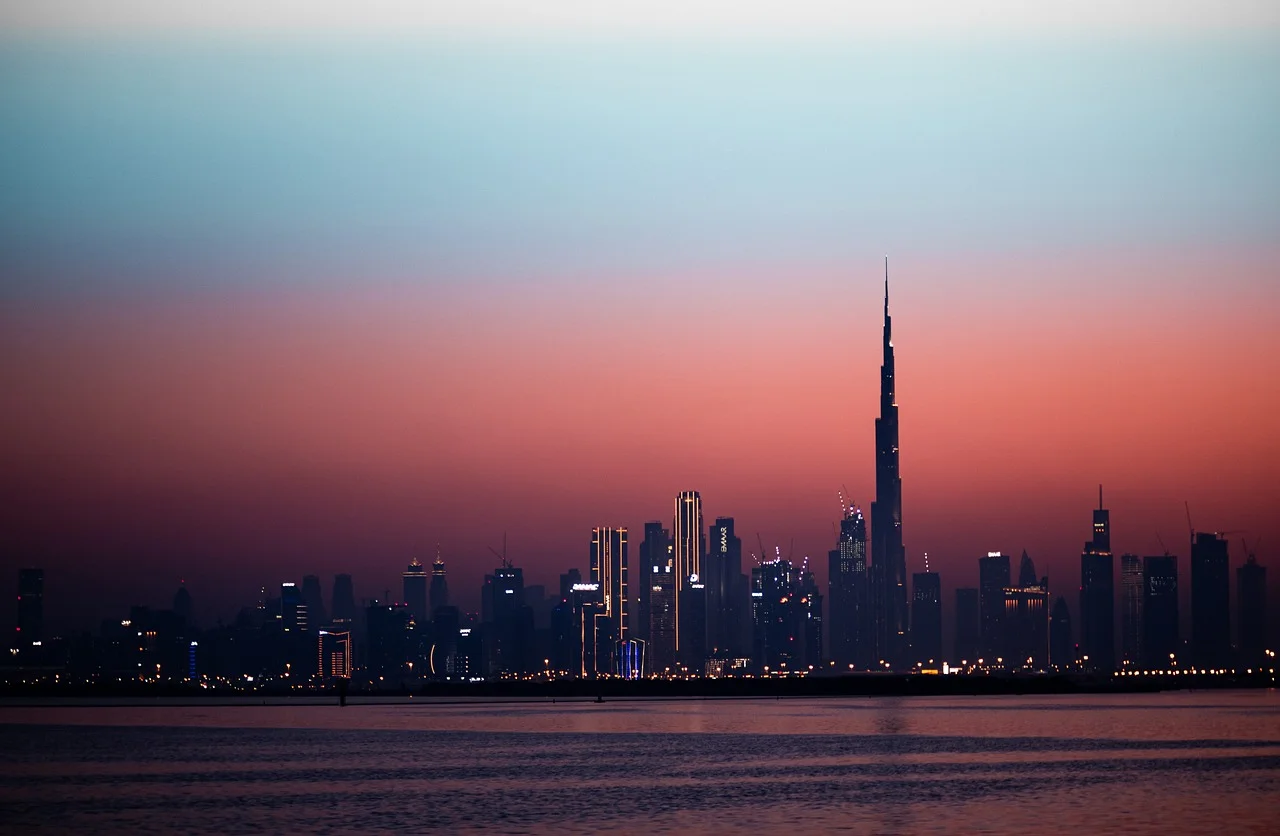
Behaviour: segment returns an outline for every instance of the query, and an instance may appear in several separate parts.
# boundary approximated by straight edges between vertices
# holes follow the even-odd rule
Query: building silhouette
[[[1191,548],[1191,660],[1197,668],[1223,669],[1231,666],[1229,579],[1230,575],[1227,539],[1214,533],[1196,532]]]
[[[980,627],[979,657],[988,667],[995,667],[1001,664],[1005,654],[1004,647],[1005,632],[1004,627],[1005,604],[1004,599],[1004,589],[1010,586],[1010,557],[999,552],[989,552],[987,556],[979,559],[979,593]]]
[[[311,624],[317,626],[329,623],[329,618],[323,600],[320,578],[315,575],[305,575],[302,580],[301,591],[303,602],[307,607],[308,619]]]
[[[1084,546],[1081,556],[1080,617],[1080,647],[1081,663],[1086,669],[1109,674],[1115,669],[1114,609],[1115,603],[1114,562],[1110,547],[1109,511],[1103,507],[1101,485],[1099,491],[1099,508],[1093,512],[1093,536]]]
[[[878,657],[894,669],[909,668],[908,597],[905,558],[902,529],[901,483],[899,461],[899,427],[895,388],[895,363],[888,295],[888,267],[886,256],[883,340],[883,360],[881,370],[880,415],[875,421],[876,461],[876,497],[871,508],[872,565],[879,586],[876,607]]]
[[[1169,669],[1180,649],[1177,557],[1170,555],[1143,557],[1143,580],[1144,584],[1142,648],[1144,669]]]
[[[973,663],[981,656],[981,601],[979,588],[957,588],[955,593],[956,607],[956,622],[952,660],[952,664]]]
[[[754,636],[752,662],[757,671],[777,672],[785,669],[796,670],[801,661],[800,653],[799,624],[801,610],[798,599],[796,573],[791,561],[778,557],[752,568],[752,593]]]
[[[1254,554],[1249,554],[1246,563],[1237,570],[1237,597],[1238,641],[1240,664],[1246,668],[1260,667],[1269,660],[1266,656],[1267,618],[1266,569],[1258,563]],[[1274,667],[1268,663],[1266,667]]]
[[[736,535],[734,519],[730,517],[718,517],[709,530],[707,551],[703,559],[703,578],[706,587],[707,635],[706,645],[710,655],[720,658],[730,658],[749,655],[749,581],[742,571],[742,539]]]
[[[301,591],[295,582],[283,582],[281,586],[280,601],[280,621],[282,629],[285,633],[299,633],[308,631],[308,614],[306,605],[302,598]]]
[[[939,573],[926,571],[912,574],[911,640],[914,663],[929,669],[940,668],[943,659],[942,642],[942,593]]]
[[[191,595],[183,583],[175,593],[172,608],[173,612],[189,627],[192,623],[192,608],[193,604]]]
[[[1051,612],[1049,629],[1050,655],[1050,666],[1059,670],[1065,670],[1073,666],[1075,661],[1069,606],[1065,597],[1058,595]]]
[[[1125,554],[1120,557],[1121,577],[1121,658],[1122,666],[1132,668],[1140,665],[1142,661],[1143,581],[1143,566],[1141,558],[1133,554]]]
[[[650,630],[649,647],[652,672],[659,674],[675,670],[677,666],[676,628],[678,615],[676,606],[677,596],[677,573],[674,554],[674,545],[668,543],[665,555],[659,555],[659,562],[649,566]]]
[[[648,642],[650,638],[652,575],[658,570],[655,568],[666,564],[672,548],[670,533],[660,521],[649,521],[644,524],[644,535],[639,552],[639,569],[635,574],[637,588],[634,595],[637,606],[631,628],[637,639]],[[648,664],[652,667],[653,661],[651,657]]]
[[[1037,579],[1033,562],[1024,549],[1021,557],[1018,584],[1004,589],[1004,610],[1003,617],[1005,666],[1012,669],[1027,668],[1034,670],[1048,670],[1050,651],[1050,624],[1048,578]]]
[[[388,685],[400,685],[402,677],[408,673],[407,667],[412,648],[412,617],[407,605],[398,603],[394,604],[375,603],[366,608],[367,644],[365,659],[368,675],[376,680],[380,678]]]
[[[332,619],[337,622],[355,623],[358,612],[356,605],[353,588],[352,578],[350,574],[336,574],[334,581],[332,596]]]
[[[705,585],[701,579],[702,557],[705,551],[701,497],[697,491],[683,491],[675,498],[672,532],[675,559],[676,611],[675,654],[680,664],[690,668],[700,668],[706,649],[706,626]]]
[[[503,564],[487,577],[482,594],[486,599],[488,615],[484,625],[489,672],[496,676],[527,673],[533,669],[533,625],[532,610],[526,605],[523,571],[504,560]]]
[[[431,613],[434,614],[435,610],[449,605],[449,593],[446,574],[446,566],[441,556],[439,547],[437,545],[437,554],[432,568],[429,592],[429,604]]]
[[[812,572],[808,571],[807,557],[799,572],[799,577],[795,592],[798,598],[796,615],[798,619],[797,633],[800,640],[799,664],[810,669],[817,669],[825,660],[823,638],[824,631],[823,616],[823,596]]]
[[[424,627],[430,623],[430,614],[428,610],[428,577],[425,568],[416,555],[402,574],[402,602],[406,604],[414,623],[420,627]]]
[[[853,505],[844,506],[843,500],[837,548],[829,553],[828,577],[830,625],[830,656],[841,669],[851,665],[858,669],[870,669],[877,660],[873,630],[871,577],[868,564],[866,522],[860,509]]]
[[[611,620],[614,639],[620,641],[628,639],[631,620],[627,532],[625,527],[598,527],[593,529],[590,554],[591,582],[598,584],[602,608],[600,615]]]
[[[30,649],[34,643],[42,642],[44,637],[44,570],[37,568],[21,568],[18,577],[18,609],[15,636],[16,642],[15,646],[24,650]]]

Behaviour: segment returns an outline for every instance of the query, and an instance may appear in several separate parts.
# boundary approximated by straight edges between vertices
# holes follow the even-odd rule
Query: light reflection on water
[[[1223,829],[1226,810],[1231,833],[1275,833],[1280,786],[1280,695],[1269,692],[1070,698],[776,700],[462,704],[280,705],[0,708],[0,819],[8,830],[46,824],[58,830],[162,832],[417,830],[482,828],[516,832],[734,832],[796,829],[883,833],[1030,833],[1078,829],[1092,833],[1196,833]]]

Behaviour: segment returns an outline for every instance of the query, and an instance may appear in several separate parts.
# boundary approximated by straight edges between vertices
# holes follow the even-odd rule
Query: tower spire
[[[884,263],[885,269],[885,314],[888,315],[889,290],[888,279],[888,257],[886,254]]]

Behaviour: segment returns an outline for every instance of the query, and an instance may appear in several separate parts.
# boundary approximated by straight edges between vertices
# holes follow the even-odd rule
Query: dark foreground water
[[[1066,698],[782,700],[441,705],[419,701],[347,706],[234,704],[195,706],[0,708],[0,828],[9,833],[44,826],[57,831],[167,833],[420,831],[481,829],[530,833],[622,831],[933,833],[1280,833],[1280,693],[1261,691]]]

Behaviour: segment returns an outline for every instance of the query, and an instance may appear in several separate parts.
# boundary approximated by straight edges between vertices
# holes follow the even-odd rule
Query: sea
[[[64,702],[33,705],[0,702],[0,829],[7,833],[336,833],[403,832],[583,833],[1152,834],[1280,834],[1280,691],[1256,690],[1070,697],[876,698],[451,702],[411,699],[352,701],[344,708],[329,700],[227,700],[211,703],[163,700],[145,704]]]

